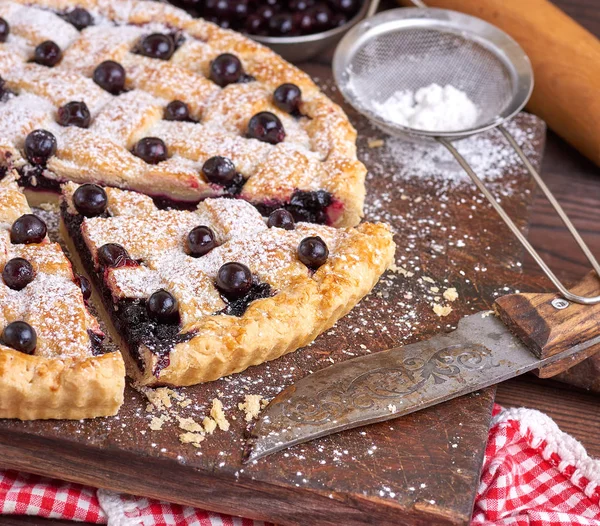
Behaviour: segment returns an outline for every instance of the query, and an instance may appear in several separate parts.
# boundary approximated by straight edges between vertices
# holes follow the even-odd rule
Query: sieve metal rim
[[[532,67],[528,57],[518,43],[502,30],[478,18],[451,10],[435,8],[401,8],[385,11],[359,23],[346,34],[337,47],[334,55],[332,67],[335,81],[342,95],[353,108],[390,133],[423,138],[441,137],[451,139],[461,139],[497,127],[517,114],[527,103],[532,93],[534,84]],[[384,119],[360,101],[350,86],[349,66],[357,52],[369,41],[374,38],[388,32],[417,27],[429,28],[459,35],[484,47],[501,60],[509,72],[515,87],[511,101],[493,120],[469,129],[444,132],[423,130],[402,126]]]

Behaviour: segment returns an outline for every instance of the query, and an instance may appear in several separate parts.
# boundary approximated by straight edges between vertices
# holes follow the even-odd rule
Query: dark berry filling
[[[27,188],[33,191],[40,190],[45,190],[60,194],[60,182],[56,180],[47,178],[43,174],[45,168],[41,165],[25,165],[17,170],[20,176],[17,181],[19,186]]]
[[[108,198],[104,189],[98,185],[92,184],[85,184],[76,189],[73,195],[73,202],[74,206],[78,212],[86,217],[95,217],[104,213],[108,203]]]
[[[133,149],[132,153],[149,164],[157,164],[167,159],[168,153],[166,145],[162,139],[155,137],[146,137],[137,142]]]
[[[92,287],[90,281],[86,277],[82,275],[78,275],[75,280],[76,284],[80,287],[82,294],[83,300],[88,301],[92,294]]]
[[[93,25],[93,19],[90,13],[86,9],[78,7],[75,7],[69,11],[64,14],[63,17],[66,21],[72,24],[76,29],[80,31],[92,25]]]
[[[45,223],[35,215],[30,214],[23,215],[13,222],[10,232],[10,239],[13,244],[29,244],[42,242],[47,233],[47,228]]]
[[[99,334],[92,331],[88,329],[87,333],[90,339],[90,343],[92,348],[92,355],[97,356],[104,354],[105,351],[102,344],[105,338],[103,334]]]
[[[169,353],[177,344],[190,340],[195,333],[188,333],[180,334],[179,321],[170,323],[158,322],[150,317],[145,300],[135,299],[118,300],[115,305],[110,289],[105,285],[103,277],[103,270],[95,270],[91,254],[81,234],[82,216],[69,214],[64,203],[61,206],[62,216],[70,236],[78,250],[79,255],[85,268],[99,291],[107,311],[111,316],[113,323],[127,345],[130,353],[142,371],[144,371],[144,364],[138,349],[143,345],[159,358],[153,373],[158,376],[161,370],[169,365]]]
[[[124,68],[118,63],[110,59],[99,64],[95,69],[93,75],[94,82],[106,91],[114,95],[117,95],[124,91],[125,87],[126,74]]]
[[[275,145],[285,140],[286,134],[283,125],[280,120],[274,113],[264,111],[257,114],[252,117],[248,124],[247,136],[261,141]]]
[[[260,299],[271,297],[274,295],[274,292],[268,283],[253,283],[250,289],[243,297],[236,299],[230,301],[225,308],[218,313],[219,314],[231,315],[239,317],[243,316],[250,304],[254,301]]]
[[[35,277],[35,272],[30,262],[23,258],[17,257],[10,260],[6,263],[2,272],[2,278],[5,284],[11,289],[19,291],[25,288],[28,284],[32,282]]]
[[[256,208],[260,211],[262,215],[267,217],[273,212],[278,209],[283,208],[291,213],[295,221],[308,222],[320,224],[328,224],[327,208],[333,204],[333,199],[331,194],[324,190],[310,191],[296,190],[292,196],[289,203],[274,202],[272,203],[255,203]]]
[[[41,43],[35,48],[34,57],[34,62],[47,67],[52,67],[59,63],[62,58],[62,52],[59,46],[53,41],[48,40]]]
[[[0,17],[0,42],[6,42],[9,34],[10,32],[10,27],[8,23],[5,19]]]
[[[3,344],[25,354],[31,354],[34,352],[37,342],[37,335],[35,330],[27,323],[23,321],[16,321],[7,325],[4,329],[0,337]]]
[[[57,118],[57,123],[63,126],[74,126],[82,128],[88,128],[91,121],[91,114],[85,102],[81,101],[71,101],[58,109]]]
[[[29,162],[35,165],[44,165],[51,156],[56,152],[57,144],[55,136],[49,131],[41,129],[37,129],[29,133],[26,138],[24,147],[25,155]]]

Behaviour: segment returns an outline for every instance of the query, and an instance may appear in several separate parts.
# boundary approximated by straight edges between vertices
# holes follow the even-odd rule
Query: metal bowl
[[[252,35],[245,35],[269,47],[289,62],[300,62],[307,61],[324,51],[335,47],[344,34],[360,21],[365,18],[371,2],[368,0],[364,0],[360,10],[352,19],[342,26],[323,32],[308,35],[291,37],[272,37]]]

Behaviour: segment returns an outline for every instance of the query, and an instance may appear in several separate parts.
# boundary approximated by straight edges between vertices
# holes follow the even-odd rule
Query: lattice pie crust
[[[34,129],[46,129],[55,135],[59,146],[43,173],[29,178],[31,184],[43,189],[43,182],[92,182],[129,189],[172,200],[194,202],[223,193],[223,189],[208,182],[201,172],[202,163],[214,155],[230,157],[246,180],[239,196],[255,204],[289,203],[296,191],[327,191],[333,199],[326,211],[326,223],[335,226],[355,226],[363,213],[365,167],[356,158],[356,133],[341,108],[328,99],[308,76],[266,48],[234,32],[195,18],[172,6],[149,1],[123,0],[69,0],[1,1],[0,15],[11,25],[7,43],[0,43],[0,73],[7,89],[17,94],[0,103],[0,149],[4,165],[28,171],[23,151],[25,136]],[[222,89],[208,78],[211,60],[224,52],[235,54],[255,81],[230,84]],[[275,145],[244,137],[250,117],[265,110],[278,116],[287,132],[285,141]],[[120,63],[126,71],[126,92],[113,96],[92,81],[94,68],[107,59]],[[168,61],[133,53],[142,38],[152,33],[172,34],[177,33],[178,48]],[[57,109],[71,101],[85,101],[92,117],[88,128],[62,127],[56,123]],[[170,157],[154,166],[130,153],[137,140],[150,136],[161,138],[166,143]],[[301,115],[295,117],[277,108],[272,101],[274,90],[283,83],[294,83],[302,89]],[[36,46],[47,39],[57,43],[64,57],[52,68],[31,62]],[[175,122],[162,119],[165,106],[173,100],[186,101],[196,122]],[[59,16],[75,6],[82,6],[92,14],[95,24],[80,31]]]

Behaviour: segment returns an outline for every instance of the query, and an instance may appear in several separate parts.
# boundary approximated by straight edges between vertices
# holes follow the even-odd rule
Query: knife
[[[470,315],[460,321],[456,330],[412,344],[356,358],[330,366],[307,376],[283,391],[268,405],[250,432],[244,462],[253,461],[294,445],[357,427],[393,419],[484,388],[534,370],[542,377],[550,377],[565,370],[600,350],[600,305],[584,305],[570,302],[553,293],[519,293],[503,296],[495,301],[493,310]],[[599,294],[600,278],[593,272],[571,290],[577,294]]]

